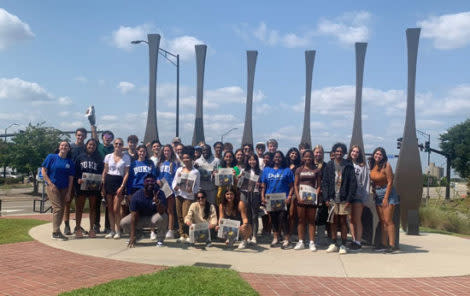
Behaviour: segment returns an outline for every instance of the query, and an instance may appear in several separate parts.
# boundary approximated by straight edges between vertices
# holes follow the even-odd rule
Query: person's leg
[[[95,213],[95,219],[93,225],[94,225],[94,229],[98,231],[99,233],[100,229],[101,225],[100,226],[101,212],[101,201],[102,199],[101,194],[98,194],[95,199],[95,207],[94,205]]]
[[[86,196],[81,194],[76,197],[75,202],[76,211],[75,216],[76,220],[75,233],[77,237],[81,237],[83,234],[81,230],[81,223],[84,206],[86,198]]]
[[[361,244],[360,243],[362,239],[363,229],[362,220],[363,204],[361,203],[353,203],[352,212],[352,218],[354,226],[354,230],[355,234],[353,237],[357,243]],[[351,229],[351,233],[353,232]]]
[[[162,242],[164,241],[166,232],[168,227],[168,223],[169,219],[167,214],[165,213],[164,212],[161,216],[158,212],[152,216],[151,220],[151,224],[150,224],[152,228],[156,229],[156,233],[157,239],[158,242]]]
[[[169,230],[173,231],[174,229],[174,225],[175,219],[174,215],[175,207],[175,198],[172,194],[172,196],[168,197],[167,202],[168,208],[167,210],[169,222],[169,227],[168,225]]]
[[[89,235],[90,237],[94,237],[96,234],[93,228],[94,223],[96,220],[96,202],[97,196],[93,194],[88,197],[89,205],[89,214],[90,230]]]
[[[251,225],[249,224],[244,224],[240,226],[240,236],[243,240],[247,240],[251,237],[252,231]]]
[[[64,230],[65,234],[71,234],[69,221],[70,219],[70,209],[72,200],[75,194],[74,190],[72,190],[72,196],[69,202],[65,201],[64,202],[64,210],[63,219],[65,226]]]
[[[273,242],[278,242],[279,240],[280,229],[279,212],[272,211],[274,212],[269,212],[269,215],[272,223],[273,233]]]
[[[107,203],[107,209],[111,233],[112,232],[114,233],[116,229],[115,226],[114,207],[114,195],[110,194],[108,194],[106,195]]]
[[[131,220],[131,214],[129,214],[122,218],[120,222],[120,226],[125,234],[130,234]]]
[[[289,230],[288,215],[287,211],[280,211],[279,218],[280,222],[280,226],[284,234],[284,241],[289,241]]]
[[[376,206],[376,210],[379,218],[379,221],[381,224],[382,231],[381,236],[381,242],[384,247],[387,245],[387,234],[386,227],[384,219],[384,212],[382,206]]]
[[[46,188],[47,194],[52,206],[53,219],[52,220],[53,229],[53,233],[57,233],[60,232],[60,225],[61,225],[64,208],[64,200],[62,200],[60,191],[58,189],[52,190],[49,185]]]
[[[191,205],[193,201],[191,200],[184,199],[184,200],[182,203],[182,214],[183,222],[182,220],[183,228],[183,229],[185,236],[189,235],[189,228],[184,222],[184,217],[188,214],[190,206]]]
[[[340,224],[341,232],[341,244],[345,246],[347,241],[348,228],[347,227],[347,215],[339,215]]]
[[[286,216],[288,219],[288,234],[289,236],[293,234],[296,222],[297,214],[297,206],[296,199],[295,195],[293,195],[289,206],[289,211]]]
[[[178,225],[178,229],[180,238],[182,238],[184,234],[183,227],[184,223],[183,208],[183,198],[179,196],[177,196],[175,202],[176,200],[176,208]]]
[[[385,228],[389,243],[389,246],[393,248],[395,247],[395,225],[393,222],[393,215],[395,206],[391,204],[390,203],[387,207],[383,208],[383,212]]]
[[[306,207],[298,206],[297,207],[298,224],[297,226],[298,228],[298,232],[299,242],[304,240],[305,238],[305,231],[306,213]]]
[[[252,236],[255,237],[257,235],[259,227],[259,221],[258,216],[260,204],[260,197],[259,193],[257,193],[253,192],[251,195],[252,200],[251,205],[252,218],[251,222],[252,224],[253,232]]]
[[[309,230],[308,228],[310,242],[313,242],[315,239],[315,222],[316,212],[316,208],[310,207],[306,209],[306,221],[308,224]]]
[[[122,197],[115,195],[113,199],[114,203],[113,209],[114,211],[114,215],[115,231],[118,235],[120,232],[120,227],[121,211],[121,207]]]

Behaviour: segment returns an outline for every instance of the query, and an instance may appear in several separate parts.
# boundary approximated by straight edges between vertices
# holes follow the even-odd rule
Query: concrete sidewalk
[[[192,265],[196,263],[213,264],[225,264],[240,272],[306,276],[337,277],[398,278],[447,276],[461,276],[470,274],[470,240],[452,236],[436,234],[423,234],[419,236],[409,236],[402,233],[400,251],[393,254],[376,253],[371,249],[365,248],[360,252],[351,252],[345,255],[340,255],[336,253],[326,253],[324,249],[320,249],[316,252],[311,252],[307,249],[299,251],[293,250],[282,250],[278,248],[270,248],[268,244],[263,244],[243,250],[228,249],[221,243],[214,243],[212,248],[203,249],[178,243],[174,240],[165,241],[165,247],[157,248],[154,242],[147,239],[142,239],[133,250],[126,247],[127,236],[119,240],[105,240],[102,235],[95,239],[76,239],[72,238],[67,242],[51,240],[51,224],[44,224],[31,229],[30,235],[37,240],[52,247],[84,255],[120,260],[129,262],[168,266],[187,265]],[[83,227],[87,229],[85,218]]]

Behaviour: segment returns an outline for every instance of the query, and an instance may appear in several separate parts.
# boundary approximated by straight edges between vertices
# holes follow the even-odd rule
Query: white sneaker
[[[247,242],[248,241],[244,240],[243,241],[242,240],[238,246],[238,249],[245,249],[247,246]]]
[[[157,238],[155,231],[151,231],[150,236],[150,240],[156,240]]]
[[[116,235],[113,236],[114,239],[120,239],[121,237],[120,233],[118,232],[114,234]]]
[[[156,247],[163,247],[163,242],[159,241],[158,241],[156,245]]]
[[[183,242],[187,244],[190,244],[191,242],[190,238],[189,237],[183,240]]]
[[[168,230],[165,237],[167,239],[174,239],[175,235],[174,237],[174,231],[172,230]]]
[[[339,254],[347,254],[347,250],[345,246],[343,245],[341,245],[339,249]]]
[[[251,243],[255,245],[257,244],[257,240],[256,236],[253,236],[251,240]]]
[[[313,252],[317,251],[315,244],[312,240],[309,244],[309,250]]]
[[[106,239],[110,239],[114,237],[116,233],[113,231],[110,232],[106,235],[105,236]]]
[[[294,248],[294,250],[300,250],[305,249],[305,246],[303,241],[298,241]]]
[[[336,252],[338,251],[338,247],[336,245],[332,243],[333,244],[330,244],[326,251],[328,253]]]

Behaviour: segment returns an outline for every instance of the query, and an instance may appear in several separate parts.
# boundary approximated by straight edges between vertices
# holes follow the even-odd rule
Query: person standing
[[[214,152],[214,157],[220,160],[222,159],[223,143],[219,141],[218,141],[213,144]]]
[[[61,240],[65,240],[69,239],[60,232],[60,226],[63,218],[65,203],[71,199],[75,169],[74,164],[71,158],[70,148],[70,144],[65,141],[60,142],[58,150],[53,154],[49,154],[41,165],[41,173],[47,186],[46,189],[48,197],[52,204],[53,216],[52,223],[53,227],[52,238]]]
[[[321,166],[317,166],[314,161],[314,152],[308,149],[304,151],[302,158],[302,166],[296,169],[295,174],[295,181],[294,185],[297,201],[298,225],[298,230],[299,240],[294,249],[297,250],[305,249],[304,239],[305,233],[305,224],[308,224],[308,232],[310,241],[309,244],[309,248],[312,252],[316,251],[315,240],[315,224],[316,210],[318,203],[309,203],[302,199],[300,191],[300,186],[305,185],[309,186],[313,189],[316,196],[316,201],[318,201],[321,185]]]
[[[357,184],[357,189],[355,197],[352,201],[352,205],[350,221],[350,231],[353,239],[349,248],[353,250],[361,249],[361,242],[363,231],[362,218],[362,214],[364,206],[367,202],[369,197],[370,181],[369,170],[365,162],[362,150],[358,145],[352,145],[347,159],[353,163]]]
[[[377,250],[383,250],[388,253],[395,252],[398,248],[395,243],[395,225],[393,221],[393,218],[395,207],[399,202],[399,198],[393,185],[393,172],[391,166],[388,162],[388,158],[385,151],[381,146],[373,150],[372,157],[369,158],[370,176],[372,183],[377,212],[382,228],[381,246],[378,246]]]
[[[297,221],[297,202],[298,200],[296,196],[296,192],[294,189],[293,193],[293,197],[288,205],[288,213],[289,233],[290,237],[294,233]],[[298,149],[293,147],[288,150],[286,157],[288,166],[291,170],[294,176],[297,168],[301,166],[301,157],[300,153]]]
[[[177,170],[179,166],[179,162],[177,160],[174,152],[171,145],[167,144],[161,150],[159,157],[159,161],[157,166],[160,173],[157,181],[160,187],[162,187],[162,179],[164,179],[171,188]],[[170,239],[174,239],[174,229],[175,217],[174,213],[175,209],[175,196],[173,192],[170,196],[167,196],[167,210],[169,218],[169,228],[165,238]]]
[[[154,140],[151,144],[152,155],[150,158],[153,162],[156,168],[157,166],[158,168],[159,157],[161,149],[161,144],[158,140]]]
[[[329,215],[332,215],[332,220],[330,224],[331,234],[332,241],[326,252],[337,252],[339,248],[339,254],[347,254],[346,243],[348,230],[347,225],[347,216],[350,215],[350,205],[356,194],[357,183],[353,166],[351,162],[343,158],[347,151],[345,144],[341,143],[337,143],[331,148],[335,158],[327,164],[322,182],[322,189],[324,201],[329,208]],[[336,243],[337,235],[337,226],[339,223],[341,230],[341,239],[340,243]]]
[[[75,138],[76,138],[75,142],[70,144],[71,148],[71,157],[73,162],[75,163],[78,156],[83,152],[85,152],[85,146],[84,141],[87,136],[87,132],[85,128],[78,128],[75,132]],[[76,190],[73,190],[77,187],[73,188],[71,199],[65,203],[64,214],[64,233],[67,235],[72,235],[71,230],[69,222],[70,218],[70,210],[71,202],[74,197],[78,197]],[[76,177],[73,182],[76,184]],[[77,229],[76,226],[74,233]]]
[[[292,198],[294,180],[294,176],[287,164],[284,154],[280,151],[276,151],[274,154],[273,163],[273,167],[265,167],[262,173],[260,181],[262,185],[261,196],[262,203],[266,205],[266,195],[272,193],[283,193],[286,197],[285,204],[288,204]],[[285,249],[289,247],[289,237],[287,215],[286,209],[274,211],[269,212],[273,227],[273,240],[270,247],[275,247],[279,242],[281,233],[284,233],[284,240],[281,247]]]
[[[194,152],[194,148],[189,146],[184,146],[182,153],[182,161],[184,166],[177,169],[175,178],[173,179],[172,186],[176,196],[176,208],[180,238],[179,239],[180,242],[189,242],[188,232],[188,228],[184,223],[184,218],[187,214],[191,203],[194,201],[195,195],[200,189],[200,174],[198,170],[193,167]],[[192,181],[183,182],[183,175],[186,175],[187,179]]]
[[[102,176],[102,193],[106,198],[111,231],[104,238],[109,238],[120,239],[120,220],[121,216],[120,213],[121,203],[128,177],[131,160],[128,154],[123,153],[123,142],[122,138],[117,138],[114,142],[114,152],[105,156],[104,162],[104,168]]]
[[[97,147],[97,143],[95,139],[89,139],[86,143],[86,151],[82,152],[75,160],[76,174],[77,183],[76,188],[77,195],[76,202],[76,225],[75,236],[79,238],[83,237],[83,233],[81,225],[82,215],[86,199],[88,198],[89,204],[89,209],[90,229],[87,235],[91,238],[96,238],[96,233],[93,227],[96,217],[96,210],[97,200],[100,199],[100,187],[98,186],[94,188],[86,188],[86,190],[81,190],[81,184],[85,182],[82,177],[84,173],[97,175],[101,176],[103,171],[103,161],[96,149]]]
[[[201,183],[200,188],[206,193],[207,199],[211,204],[215,205],[216,203],[217,188],[214,183],[212,179],[212,174],[215,169],[220,165],[220,160],[212,155],[211,147],[205,143],[202,147],[202,157],[196,159],[194,163],[194,167],[199,170]]]
[[[265,151],[266,147],[264,143],[262,142],[258,142],[255,147],[257,156],[259,161],[259,164],[261,171],[264,167],[264,163],[263,158]]]

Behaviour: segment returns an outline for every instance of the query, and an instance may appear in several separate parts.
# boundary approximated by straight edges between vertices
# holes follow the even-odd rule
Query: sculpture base
[[[419,214],[418,210],[408,210],[407,217],[408,218],[407,221],[408,225],[407,226],[407,235],[419,235]]]

